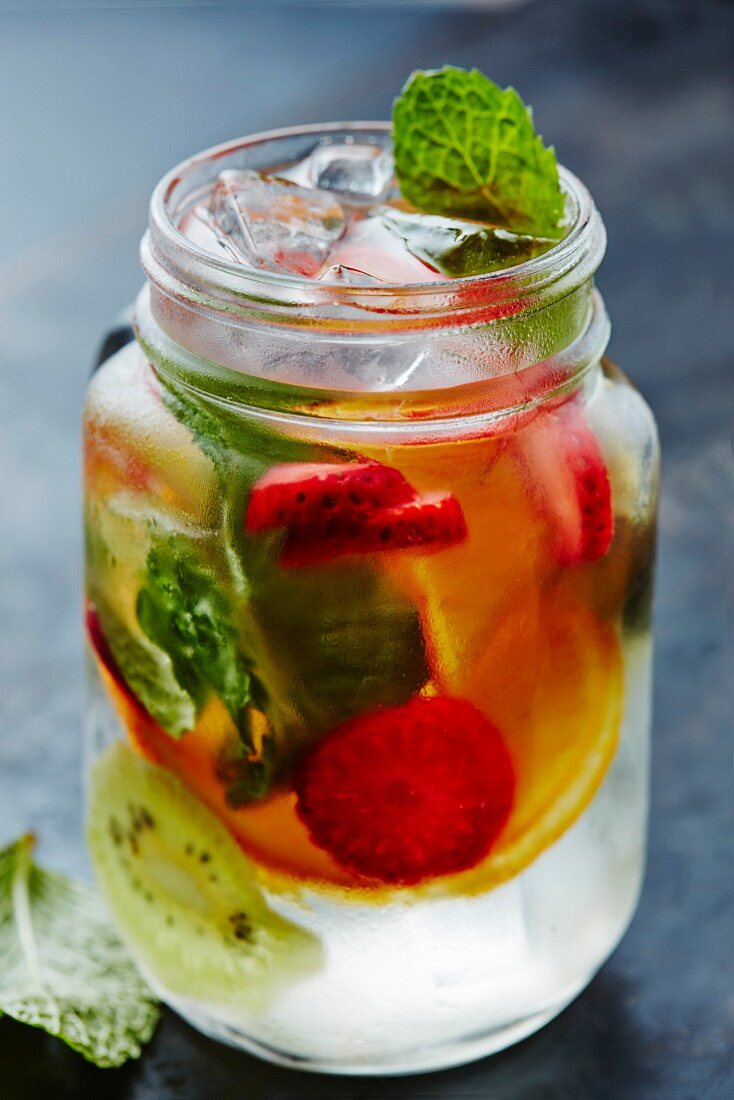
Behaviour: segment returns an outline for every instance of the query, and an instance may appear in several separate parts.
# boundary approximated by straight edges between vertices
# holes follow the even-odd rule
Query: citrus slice
[[[484,889],[516,875],[578,819],[595,794],[616,751],[623,698],[622,662],[617,632],[561,589],[523,602],[513,601],[499,617],[482,659],[452,679],[451,690],[472,701],[501,729],[514,763],[517,782],[515,804],[506,826],[484,863],[456,879],[451,888],[461,891]]]
[[[443,443],[395,447],[370,456],[395,465],[420,494],[450,491],[460,503],[469,536],[460,543],[429,556],[416,553],[383,555],[381,561],[421,612],[425,637],[437,680],[453,680],[461,670],[481,659],[493,630],[496,614],[507,600],[537,588],[546,550],[545,527],[522,479],[510,442],[506,437],[485,437]]]

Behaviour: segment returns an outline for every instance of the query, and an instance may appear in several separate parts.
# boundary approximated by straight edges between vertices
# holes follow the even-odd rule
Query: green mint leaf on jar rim
[[[59,1038],[99,1067],[114,1067],[140,1055],[142,1047],[151,1037],[159,1016],[156,999],[143,982],[109,920],[102,901],[91,887],[38,867],[32,860],[34,838],[28,835],[0,851],[0,990],[0,1013]]]
[[[381,221],[390,232],[402,241],[412,254],[450,277],[463,277],[483,274],[517,265],[545,252],[555,243],[552,239],[524,234],[517,234],[505,229],[433,215],[413,214],[387,207],[380,213]]]
[[[393,141],[396,173],[402,195],[418,209],[430,214],[472,218],[487,221],[519,233],[559,238],[564,205],[554,148],[546,147],[534,127],[531,113],[513,87],[502,89],[476,69],[466,70],[447,65],[443,69],[413,73],[393,107]]]

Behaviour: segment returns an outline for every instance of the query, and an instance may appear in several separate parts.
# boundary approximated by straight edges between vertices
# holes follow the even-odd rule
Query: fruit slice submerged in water
[[[224,827],[176,777],[146,761],[122,743],[115,743],[99,758],[92,771],[87,829],[89,845],[96,876],[125,939],[146,972],[175,996],[258,1009],[279,986],[315,969],[321,960],[317,939],[269,909],[255,880],[251,864]]]
[[[544,513],[550,518],[553,528],[552,541],[555,558],[562,566],[596,561],[607,553],[611,544],[613,529],[612,497],[609,476],[594,433],[586,421],[578,402],[570,401],[557,409],[548,411],[537,419],[518,439],[520,462],[526,467],[530,486]]]
[[[341,865],[382,882],[405,885],[472,867],[486,855],[505,823],[512,805],[514,782],[512,765],[499,732],[474,706],[461,700],[434,697],[415,699],[401,707],[355,718],[320,741],[308,754],[296,779],[297,811],[316,843],[331,853]]]
[[[373,455],[397,466],[424,497],[450,488],[459,505],[468,535],[441,554],[417,555],[396,553],[383,559],[385,566],[420,610],[424,634],[435,673],[444,683],[481,658],[493,628],[494,618],[509,597],[536,589],[546,549],[544,543],[545,527],[523,481],[508,442],[502,437],[484,437],[465,440],[394,447]]]
[[[466,524],[459,503],[452,494],[427,494],[401,504],[375,510],[357,522],[343,515],[335,515],[320,527],[304,526],[289,529],[280,563],[288,567],[300,567],[317,564],[345,555],[359,553],[374,553],[402,549],[416,549],[423,553],[445,549],[462,541],[466,536]]]
[[[586,808],[597,790],[616,751],[623,699],[623,681],[620,648],[615,631],[562,589],[537,598],[510,601],[497,622],[482,659],[453,679],[449,689],[471,699],[502,731],[515,768],[517,786],[513,811],[487,860],[463,879],[465,889],[482,889],[515,875],[564,832]]]
[[[253,487],[245,518],[245,529],[252,533],[283,527],[287,529],[281,564],[287,567],[302,567],[330,561],[342,556],[413,547],[424,550],[439,549],[461,542],[466,535],[466,524],[458,501],[451,493],[419,495],[399,471],[380,462],[348,464],[285,464],[272,467]]]
[[[354,520],[369,515],[374,509],[404,502],[414,498],[415,492],[399,471],[377,463],[334,464],[328,463],[288,463],[275,466],[259,479],[252,489],[245,520],[246,530],[253,532],[284,526],[318,524],[334,513]]]
[[[125,492],[143,500],[146,507],[160,508],[176,522],[188,521],[208,525],[215,522],[218,514],[217,483],[212,462],[192,440],[190,432],[169,412],[162,399],[160,384],[137,344],[129,343],[94,375],[88,390],[84,416],[84,461],[87,499],[106,503],[113,495]]]

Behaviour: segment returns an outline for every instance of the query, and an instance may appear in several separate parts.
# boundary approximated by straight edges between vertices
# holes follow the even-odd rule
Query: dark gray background
[[[138,288],[137,244],[151,187],[170,165],[204,146],[260,128],[331,118],[383,118],[409,70],[448,62],[478,66],[501,83],[514,82],[534,108],[540,129],[593,191],[609,228],[609,249],[599,280],[615,326],[611,351],[652,403],[662,431],[664,471],[657,613],[657,676],[650,861],[640,910],[623,944],[587,992],[545,1031],[494,1059],[431,1077],[371,1081],[303,1077],[212,1045],[169,1014],[140,1062],[119,1071],[95,1071],[56,1041],[0,1020],[0,1097],[4,1100],[111,1098],[145,1100],[478,1097],[495,1100],[724,1098],[734,1095],[732,1060],[732,823],[731,742],[734,664],[731,637],[733,550],[734,292],[734,6],[719,0],[538,0],[493,11],[478,4],[279,5],[103,3],[0,5],[0,493],[3,528],[0,540],[0,844],[27,828],[39,830],[41,860],[61,870],[85,875],[80,802],[81,651],[78,421],[83,388],[101,331]]]

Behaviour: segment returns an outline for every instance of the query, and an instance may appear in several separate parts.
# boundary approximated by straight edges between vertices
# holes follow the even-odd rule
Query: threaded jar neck
[[[159,182],[151,199],[149,228],[142,242],[142,261],[149,285],[139,299],[136,322],[139,338],[150,358],[162,370],[185,375],[187,384],[240,403],[295,412],[355,419],[432,418],[506,409],[566,383],[602,354],[608,337],[608,323],[600,300],[593,292],[593,277],[605,250],[605,228],[587,189],[568,170],[560,169],[569,229],[565,237],[543,254],[514,267],[484,275],[413,284],[344,285],[252,268],[207,251],[179,231],[181,220],[193,206],[204,201],[220,172],[228,168],[274,172],[305,157],[320,140],[356,140],[385,145],[391,140],[389,123],[337,123],[262,133],[210,149],[182,163]],[[507,380],[521,378],[523,384],[507,386]]]

